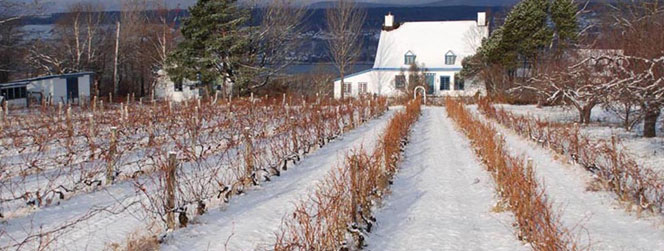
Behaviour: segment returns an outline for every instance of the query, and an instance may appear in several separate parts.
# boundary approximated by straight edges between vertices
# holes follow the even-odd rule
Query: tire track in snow
[[[280,229],[283,217],[293,212],[295,208],[295,202],[301,198],[305,198],[328,173],[334,167],[343,162],[347,150],[360,148],[373,149],[389,120],[394,115],[394,110],[390,110],[380,118],[372,120],[350,132],[346,133],[339,139],[328,144],[307,157],[279,177],[273,177],[272,181],[264,184],[258,189],[263,191],[255,191],[233,198],[225,210],[212,210],[197,219],[199,223],[191,225],[187,228],[175,231],[163,246],[161,250],[225,250],[244,250],[269,249],[276,238],[275,233]]]
[[[607,192],[590,192],[585,189],[591,180],[591,175],[581,167],[568,165],[554,158],[552,152],[519,135],[492,120],[488,123],[494,124],[497,131],[504,135],[507,145],[514,154],[527,156],[533,159],[535,174],[540,183],[545,189],[549,198],[553,200],[554,210],[561,212],[561,220],[566,227],[573,230],[575,234],[581,238],[579,242],[582,245],[590,244],[591,250],[664,250],[664,226],[652,219],[639,219],[634,215],[629,215],[616,201],[615,196]],[[471,110],[483,120],[488,120],[476,110],[476,106],[470,106]]]
[[[376,232],[369,235],[369,250],[526,250],[526,245],[517,240],[512,227],[513,217],[508,213],[495,213],[491,211],[495,201],[495,186],[489,174],[475,155],[468,141],[460,132],[456,131],[444,108],[440,107],[425,107],[421,118],[414,127],[409,144],[406,148],[404,160],[391,188],[392,194],[387,198],[383,208],[379,209],[376,215],[377,221]]]

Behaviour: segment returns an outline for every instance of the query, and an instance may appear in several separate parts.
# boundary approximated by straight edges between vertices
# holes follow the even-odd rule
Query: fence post
[[[106,177],[106,184],[112,184],[112,183],[114,179],[114,169],[115,155],[117,148],[117,128],[115,127],[111,127],[110,143],[108,156],[107,160]]]
[[[94,122],[94,116],[93,114],[89,114],[89,133],[91,138],[95,136],[95,132],[94,127],[95,127]]]
[[[93,97],[92,106],[92,112],[95,113],[96,113],[96,108],[97,104],[96,106],[97,100],[97,96],[95,96]]]
[[[6,109],[6,102],[8,101],[6,101],[2,103],[2,108],[1,106],[2,111],[0,111],[0,125],[4,125],[5,120],[7,120]]]
[[[359,166],[359,161],[357,160],[357,156],[352,156],[351,158],[350,173],[351,184],[350,188],[351,190],[351,194],[352,222],[355,223],[357,222],[358,198],[357,197],[358,187],[358,185],[357,174]]]
[[[244,140],[245,146],[245,153],[246,173],[247,177],[252,174],[254,170],[253,149],[251,138],[249,131],[250,129],[249,127],[245,127],[244,130],[245,130],[244,134],[245,138]]]
[[[166,185],[166,208],[165,208],[167,219],[167,225],[168,229],[175,229],[175,178],[177,165],[176,154],[173,152],[169,152],[168,157],[168,165],[166,169],[165,181]]]

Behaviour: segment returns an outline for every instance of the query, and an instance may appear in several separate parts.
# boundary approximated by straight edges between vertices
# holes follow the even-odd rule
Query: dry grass
[[[300,202],[293,214],[285,219],[281,232],[277,234],[274,250],[345,250],[363,247],[365,235],[372,230],[375,220],[371,213],[372,209],[382,199],[388,188],[401,156],[401,152],[407,143],[407,138],[410,128],[420,115],[420,100],[408,102],[405,111],[396,113],[389,123],[377,148],[370,154],[362,149],[348,153],[345,164],[333,170],[312,194],[307,199]]]
[[[446,107],[449,115],[465,133],[470,139],[477,153],[482,159],[495,181],[499,195],[503,200],[503,204],[494,208],[494,210],[503,210],[506,206],[515,216],[519,230],[518,235],[519,239],[528,242],[534,250],[578,250],[579,247],[569,230],[562,226],[554,212],[543,188],[538,185],[531,162],[525,164],[522,158],[510,156],[505,148],[504,140],[493,127],[480,121],[472,116],[464,107],[463,103],[449,98],[446,102]]]
[[[513,130],[522,136],[530,139],[579,164],[592,173],[599,179],[590,189],[597,190],[597,185],[616,194],[620,201],[627,203],[627,209],[636,206],[638,215],[645,211],[661,215],[664,214],[664,178],[661,173],[656,172],[650,168],[638,165],[634,159],[621,150],[619,139],[614,136],[609,140],[595,140],[579,132],[579,128],[576,124],[547,122],[531,116],[516,115],[501,109],[495,109],[489,100],[484,99],[479,101],[479,109],[484,115],[497,121],[503,125]]]

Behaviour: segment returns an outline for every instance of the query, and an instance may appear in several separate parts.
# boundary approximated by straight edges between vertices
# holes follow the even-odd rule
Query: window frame
[[[450,87],[451,77],[449,76],[443,75],[438,79],[440,79],[440,83],[439,88],[440,91],[447,91],[451,90]],[[443,79],[446,79],[446,81],[443,81]]]
[[[366,82],[359,82],[358,85],[358,94],[364,94],[368,93],[368,83]]]
[[[411,51],[409,51],[405,53],[404,58],[404,65],[411,65],[415,63],[416,61],[416,55]]]
[[[454,65],[456,64],[456,60],[457,56],[450,50],[445,55],[445,64],[448,65]]]
[[[465,90],[465,81],[457,72],[454,77],[454,90]]]
[[[394,83],[395,85],[395,89],[405,89],[406,85],[406,76],[403,74],[399,74],[401,75],[395,75]]]
[[[183,92],[184,88],[183,85],[183,81],[181,80],[177,80],[173,82],[174,86],[174,92]]]
[[[344,82],[344,86],[343,93],[346,94],[352,94],[352,82]]]

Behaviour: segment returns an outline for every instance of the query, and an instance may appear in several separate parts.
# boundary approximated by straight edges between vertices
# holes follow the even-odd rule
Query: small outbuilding
[[[158,72],[158,77],[157,82],[154,89],[154,93],[157,99],[168,100],[176,102],[180,102],[185,100],[196,99],[201,97],[201,91],[202,87],[199,81],[184,80],[178,81],[173,81],[163,69]]]
[[[7,83],[0,84],[0,104],[7,102],[8,107],[24,107],[28,105],[27,86],[28,82],[13,82]]]
[[[92,82],[94,73],[90,72],[79,72],[66,74],[45,76],[15,81],[13,82],[0,84],[0,94],[3,98],[2,99],[7,101],[9,106],[28,106],[32,102],[36,102],[40,103],[43,101],[54,104],[59,103],[67,104],[68,103],[79,103],[90,99]]]

